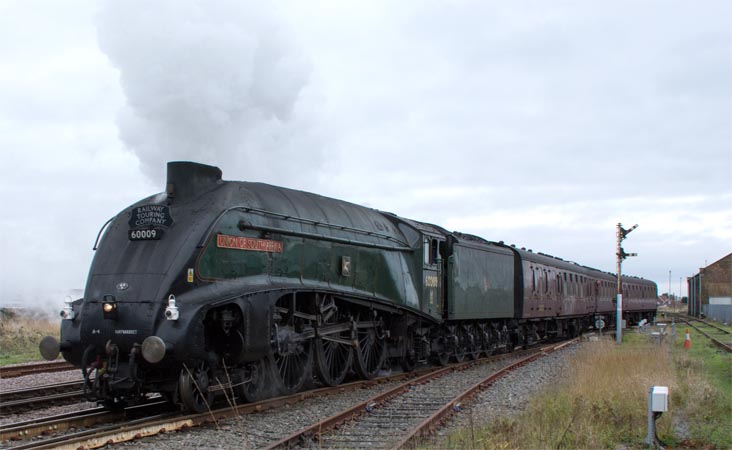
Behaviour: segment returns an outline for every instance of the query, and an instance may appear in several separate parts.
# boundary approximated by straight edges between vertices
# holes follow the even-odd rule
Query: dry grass
[[[17,311],[1,308],[0,313],[0,365],[3,365],[40,360],[41,356],[38,349],[38,345],[43,337],[49,335],[59,338],[59,321],[37,314]]]
[[[729,394],[720,393],[720,387],[709,381],[709,369],[696,358],[666,344],[661,346],[647,342],[644,336],[629,333],[623,345],[618,347],[612,341],[587,342],[571,362],[571,367],[563,382],[533,399],[526,411],[518,417],[504,419],[480,429],[464,430],[450,437],[448,444],[450,448],[472,448],[471,442],[476,442],[475,448],[490,449],[554,449],[645,448],[643,442],[647,432],[647,398],[649,387],[656,385],[668,386],[671,396],[669,404],[670,412],[663,415],[657,422],[659,437],[670,444],[700,446],[706,448],[729,448],[730,442],[729,420],[731,416],[728,403]],[[711,434],[715,427],[720,429],[715,436]]]
[[[525,423],[528,429],[515,444],[520,448],[527,448],[536,443],[542,448],[608,448],[619,442],[642,442],[646,432],[646,411],[647,393],[650,386],[657,385],[669,386],[671,393],[677,388],[669,354],[649,344],[640,345],[631,349],[619,348],[609,340],[586,344],[571,362],[566,384],[561,392],[550,392],[543,395],[531,404],[527,414],[535,419]],[[661,419],[659,423],[659,431],[662,435],[671,427],[670,420]]]

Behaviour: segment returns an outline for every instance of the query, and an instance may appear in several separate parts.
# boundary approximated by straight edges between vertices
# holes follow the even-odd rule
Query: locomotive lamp
[[[66,297],[64,301],[65,305],[60,311],[60,317],[65,320],[73,320],[75,316],[75,312],[73,310],[72,301],[71,297]]]
[[[117,320],[118,318],[118,312],[116,300],[114,296],[110,295],[104,295],[104,302],[102,307],[103,311],[103,315],[104,319]]]
[[[175,296],[171,294],[168,300],[168,305],[165,311],[165,316],[167,320],[177,321],[179,318],[179,312],[178,308],[176,304]]]

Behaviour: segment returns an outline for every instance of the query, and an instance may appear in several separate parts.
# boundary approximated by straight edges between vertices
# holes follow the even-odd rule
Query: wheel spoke
[[[284,305],[290,306],[294,303],[292,297],[287,296],[277,302],[280,315],[275,328],[274,338],[277,343],[273,356],[275,363],[277,380],[283,394],[289,394],[297,391],[311,378],[312,352],[312,337],[305,337],[312,334],[312,328],[308,320],[296,315],[302,312],[304,317],[306,312],[298,309],[291,310],[284,308]]]
[[[344,380],[350,367],[353,355],[352,347],[353,343],[352,329],[349,325],[350,317],[339,311],[332,297],[325,297],[319,300],[318,310],[323,312],[318,321],[319,326],[324,334],[314,340],[314,351],[315,367],[318,377],[325,385],[336,386]]]
[[[185,407],[190,410],[200,413],[208,410],[213,399],[213,395],[210,391],[210,370],[205,362],[199,361],[192,369],[185,365],[184,366],[179,377],[179,389],[180,397]]]
[[[360,377],[367,379],[373,378],[377,374],[383,363],[386,355],[386,345],[383,337],[384,333],[381,331],[383,324],[378,318],[374,317],[373,322],[367,322],[369,326],[364,326],[361,322],[357,328],[359,336],[358,340],[359,344],[356,350],[354,360],[354,368]]]

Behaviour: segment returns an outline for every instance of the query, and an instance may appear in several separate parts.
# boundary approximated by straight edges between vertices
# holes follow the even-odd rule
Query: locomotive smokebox
[[[221,183],[222,177],[222,172],[218,167],[185,161],[176,161],[167,163],[167,181],[166,190],[169,201],[184,201],[195,197],[214,188]]]

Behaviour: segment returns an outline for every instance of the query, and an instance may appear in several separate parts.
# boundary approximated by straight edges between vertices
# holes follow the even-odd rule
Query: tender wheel
[[[481,348],[480,331],[476,325],[470,325],[465,327],[466,332],[464,336],[465,338],[463,346],[467,349],[467,356],[473,360],[477,360],[480,356],[481,352]]]
[[[368,379],[374,378],[383,364],[386,354],[385,334],[383,330],[383,324],[378,317],[374,317],[373,320],[363,321],[357,321],[356,327],[357,343],[354,360],[354,368],[356,372],[361,378]]]
[[[210,391],[210,369],[205,362],[200,361],[193,367],[184,366],[179,377],[179,388],[180,398],[185,408],[193,412],[201,413],[209,410],[213,399],[213,395]]]
[[[483,351],[486,356],[490,356],[496,353],[498,347],[498,343],[500,339],[499,334],[494,328],[489,325],[484,324],[481,328],[481,333],[483,345]]]
[[[354,334],[347,317],[339,313],[332,297],[325,297],[317,300],[319,337],[314,340],[314,352],[316,373],[321,381],[328,386],[337,386],[344,380],[352,364],[353,358],[353,348]]]
[[[245,401],[251,403],[265,399],[274,394],[270,392],[271,368],[271,364],[270,359],[266,357],[256,362],[249,365],[247,374],[249,381],[242,385],[240,389],[240,393]]]
[[[436,361],[439,366],[446,366],[449,362],[450,357],[450,353],[444,351],[436,354]]]
[[[451,333],[448,338],[451,345],[450,346],[452,350],[452,356],[454,360],[458,363],[463,362],[467,354],[466,349],[466,334],[462,326],[458,326],[454,327],[455,328],[451,327]]]

